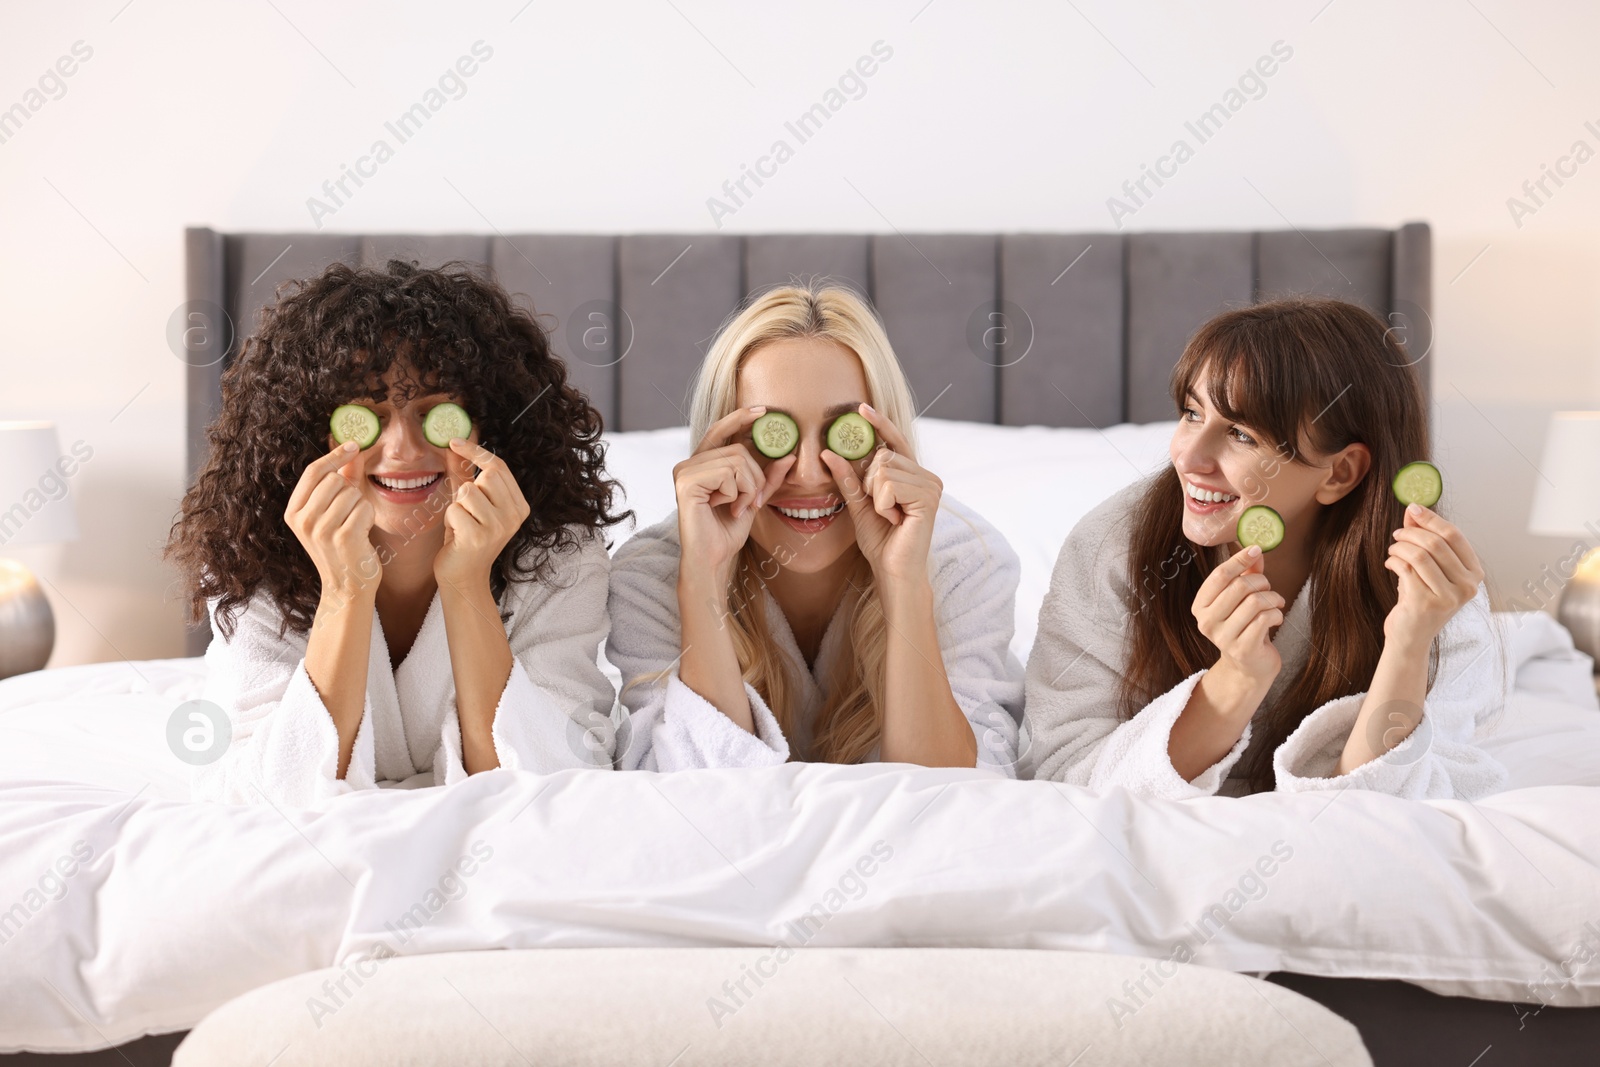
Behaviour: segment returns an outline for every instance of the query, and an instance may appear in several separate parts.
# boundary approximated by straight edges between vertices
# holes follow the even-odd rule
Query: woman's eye
[[[1251,445],[1256,443],[1254,439],[1244,431],[1236,427],[1230,427],[1230,431],[1240,443]]]
[[[1183,418],[1188,419],[1192,416],[1197,416],[1197,412],[1191,407],[1183,407],[1181,410],[1181,414]]]

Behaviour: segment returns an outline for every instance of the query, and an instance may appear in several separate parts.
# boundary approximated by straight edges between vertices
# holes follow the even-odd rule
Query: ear
[[[1313,496],[1321,504],[1330,505],[1341,499],[1355,488],[1370,471],[1372,460],[1370,449],[1363,443],[1357,442],[1349,445],[1332,455],[1325,477]]]

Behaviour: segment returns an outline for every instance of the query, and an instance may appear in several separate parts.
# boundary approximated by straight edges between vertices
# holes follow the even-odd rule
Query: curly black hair
[[[546,576],[552,553],[579,546],[572,525],[600,531],[634,514],[609,512],[617,484],[605,476],[602,416],[567,379],[566,365],[550,350],[545,330],[500,287],[460,261],[429,269],[392,259],[383,269],[333,265],[313,279],[283,283],[259,327],[221,376],[222,411],[208,429],[208,457],[181,505],[164,550],[184,576],[192,620],[203,620],[208,600],[218,598],[216,620],[225,637],[231,637],[237,615],[257,591],[272,597],[282,615],[281,631],[309,632],[321,593],[318,572],[283,517],[291,494],[306,465],[328,451],[327,428],[332,410],[356,397],[387,400],[382,375],[398,363],[401,391],[436,390],[460,397],[480,431],[480,443],[504,459],[532,510],[491,568],[491,591],[498,602],[511,580]]]

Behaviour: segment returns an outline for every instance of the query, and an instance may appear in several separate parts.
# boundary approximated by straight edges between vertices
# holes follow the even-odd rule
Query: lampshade
[[[78,525],[68,485],[80,468],[83,456],[62,456],[55,425],[48,422],[0,422],[0,550],[11,546],[75,540],[78,536]]]
[[[1532,508],[1528,528],[1530,533],[1563,536],[1584,534],[1600,529],[1600,411],[1565,411],[1553,413],[1548,429]]]

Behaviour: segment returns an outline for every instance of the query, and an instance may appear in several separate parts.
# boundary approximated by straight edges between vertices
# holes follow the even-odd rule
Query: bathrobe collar
[[[841,652],[846,632],[849,628],[847,607],[848,599],[842,597],[821,638],[815,660],[809,669],[788,621],[775,597],[769,594],[765,596],[768,631],[779,651],[791,661],[795,668],[790,675],[797,688],[792,704],[794,711],[788,730],[790,743],[798,758],[809,758],[798,754],[809,754],[814,723],[826,700],[825,683],[830,679]]]
[[[430,768],[446,714],[454,706],[455,690],[441,597],[436,590],[415,640],[398,667],[393,667],[378,612],[373,609],[368,684],[374,730],[376,770],[379,780],[403,780]]]

